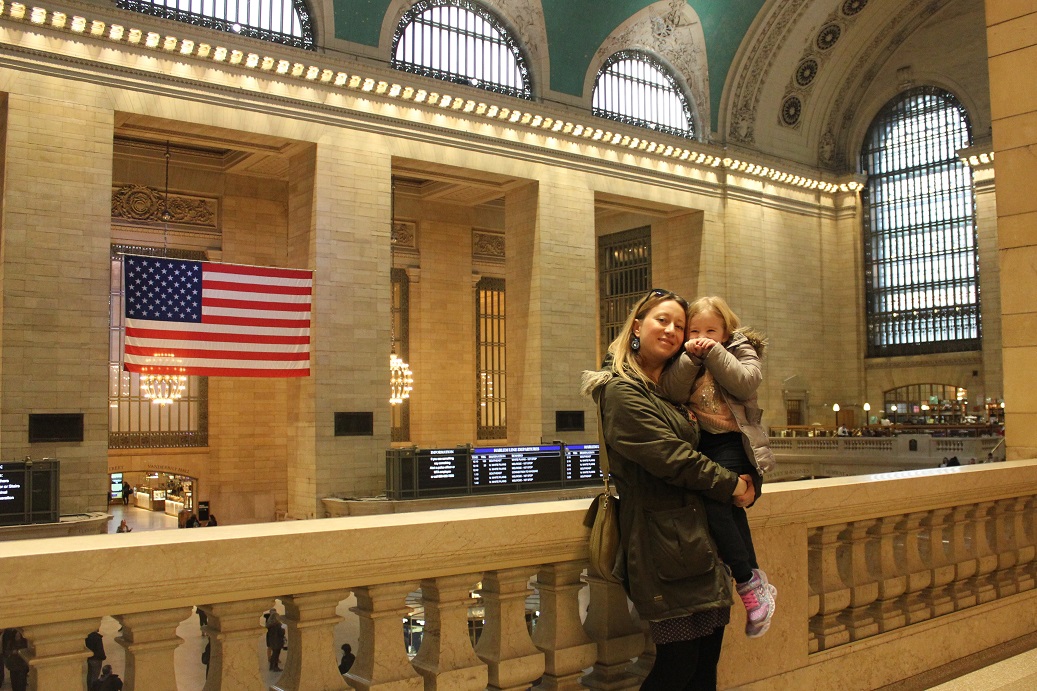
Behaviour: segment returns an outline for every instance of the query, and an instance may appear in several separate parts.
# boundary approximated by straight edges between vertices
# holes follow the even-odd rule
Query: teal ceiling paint
[[[575,96],[582,96],[584,80],[595,52],[610,33],[632,15],[652,4],[654,0],[542,0],[551,62],[551,90]],[[712,128],[717,129],[717,112],[726,79],[736,53],[765,0],[687,0],[700,19],[706,43],[712,112],[710,116]],[[377,46],[384,16],[390,6],[390,0],[333,0],[335,12],[334,27],[337,38],[369,46]]]
[[[334,34],[336,38],[374,47],[378,45],[383,19],[389,7],[391,0],[333,0],[334,14]]]

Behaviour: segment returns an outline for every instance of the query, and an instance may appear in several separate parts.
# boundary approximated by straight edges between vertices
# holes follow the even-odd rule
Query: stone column
[[[69,691],[86,690],[86,659],[92,654],[85,646],[85,639],[88,634],[99,629],[100,619],[83,619],[24,627],[23,633],[33,650],[33,656],[28,659],[30,667],[30,687],[40,691],[52,689],[65,689]]]
[[[260,623],[261,614],[270,606],[271,601],[266,599],[254,599],[233,602],[199,606],[207,614],[207,623],[204,629],[211,643],[209,671],[203,691],[254,691],[266,686],[260,670],[260,661],[257,657],[257,641],[264,631]]]
[[[532,639],[535,646],[545,653],[545,673],[539,689],[577,689],[582,688],[578,681],[584,670],[594,664],[598,647],[587,635],[580,620],[579,593],[583,586],[581,575],[587,563],[583,561],[572,561],[547,565],[541,568],[537,580],[537,587],[540,593],[540,613]]]
[[[997,191],[998,241],[1000,256],[1000,272],[1007,459],[1012,460],[1037,456],[1037,345],[1037,330],[1032,327],[1037,314],[1037,196],[1033,193],[1033,182],[1037,177],[1037,160],[1033,155],[1037,142],[1037,78],[1031,66],[1037,53],[1037,16],[1030,3],[986,1],[988,67]]]
[[[473,601],[471,591],[480,578],[480,574],[462,574],[453,576],[422,580],[421,585],[425,615],[425,624],[421,647],[412,665],[425,678],[425,691],[459,691],[465,689],[485,689],[488,681],[487,665],[475,654],[468,629],[468,610]]]
[[[809,548],[808,573],[812,589],[817,593],[819,601],[818,614],[810,621],[810,629],[815,636],[820,650],[848,643],[850,639],[850,633],[841,615],[850,606],[851,592],[842,578],[839,567],[840,536],[843,531],[848,529],[847,523],[819,527],[811,537]]]
[[[521,567],[507,570],[486,572],[483,576],[481,594],[486,614],[484,627],[475,650],[477,655],[488,665],[488,689],[504,691],[523,691],[544,674],[545,667],[544,656],[533,644],[527,628],[525,612],[525,600],[529,593],[528,582],[533,570],[529,568]]]
[[[139,691],[177,691],[174,658],[174,651],[184,641],[176,635],[177,626],[192,614],[192,607],[168,609],[113,616],[122,626],[121,635],[115,640],[126,649],[126,657],[124,681],[127,688]]]
[[[417,587],[415,583],[393,583],[353,589],[358,604],[351,610],[359,616],[359,644],[354,664],[346,677],[353,687],[360,690],[399,691],[423,688],[423,680],[411,665],[404,646],[402,619],[409,613],[405,603],[406,596]]]
[[[285,662],[284,671],[275,685],[270,688],[274,691],[339,691],[348,688],[338,670],[334,639],[334,627],[343,618],[336,614],[337,605],[349,596],[350,590],[335,590],[301,595],[283,596],[281,599],[285,609],[283,620],[287,625],[287,635],[289,654]]]
[[[641,628],[633,619],[630,612],[628,599],[621,585],[609,582],[595,576],[589,575],[585,577],[590,589],[590,602],[584,626],[587,633],[596,644],[597,656],[591,672],[582,678],[583,685],[592,689],[633,689],[640,686],[641,679],[629,671],[631,659],[641,654],[645,647],[645,637]]]

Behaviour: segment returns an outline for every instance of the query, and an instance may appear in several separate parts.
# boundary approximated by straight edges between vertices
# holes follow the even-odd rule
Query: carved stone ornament
[[[473,230],[473,256],[485,258],[504,260],[505,256],[505,238],[503,234],[493,232],[477,230]]]
[[[392,245],[398,248],[416,249],[416,223],[412,221],[406,221],[396,220],[393,224],[391,241]]]
[[[111,199],[111,213],[113,220],[121,220],[133,223],[152,224],[167,223],[177,225],[187,225],[211,229],[217,229],[218,211],[218,199],[169,193],[168,197],[161,191],[155,188],[139,185],[125,185],[113,187]]]

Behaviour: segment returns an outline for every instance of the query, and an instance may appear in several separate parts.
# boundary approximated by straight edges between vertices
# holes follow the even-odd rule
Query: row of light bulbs
[[[770,167],[675,146],[551,117],[382,80],[240,50],[158,33],[68,14],[18,2],[6,3],[0,0],[0,16],[6,11],[10,18],[59,29],[181,55],[190,56],[335,86],[483,117],[487,119],[580,138],[707,167],[719,167],[784,184],[828,193],[857,191],[862,185],[854,180],[840,184],[785,172]]]

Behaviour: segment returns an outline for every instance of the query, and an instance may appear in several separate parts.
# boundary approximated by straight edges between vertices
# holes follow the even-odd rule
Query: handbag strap
[[[610,482],[609,478],[610,474],[610,469],[606,443],[604,437],[602,411],[604,392],[602,390],[601,399],[598,403],[597,409],[599,426],[598,428],[599,438],[599,464],[602,474],[606,493],[611,494]]]

